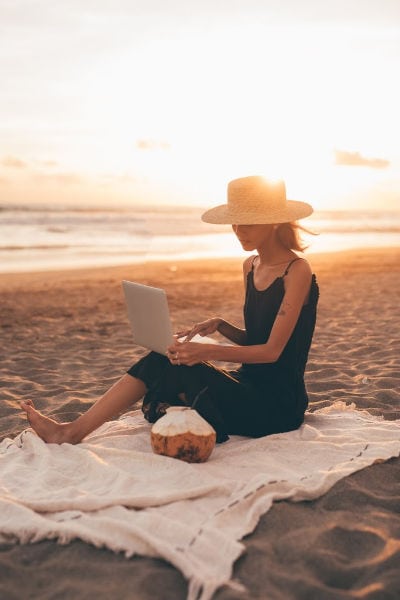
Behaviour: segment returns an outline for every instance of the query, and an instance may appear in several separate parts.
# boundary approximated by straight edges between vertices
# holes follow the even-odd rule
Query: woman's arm
[[[181,364],[192,365],[202,361],[220,361],[244,363],[272,363],[277,361],[286,345],[295,327],[301,310],[307,298],[310,289],[312,273],[309,264],[304,259],[294,263],[285,279],[285,293],[269,337],[265,344],[246,346],[228,346],[209,344],[198,344],[191,342],[178,343],[170,347],[171,358],[179,352],[179,360]]]
[[[246,334],[245,330],[239,328],[220,317],[214,317],[200,323],[196,324],[189,330],[178,332],[177,337],[180,338],[185,337],[185,342],[189,342],[195,335],[206,336],[216,332],[217,331],[223,335],[226,338],[236,344],[243,345],[246,343]]]
[[[220,319],[220,322],[218,326],[217,331],[223,335],[226,338],[231,341],[235,344],[243,346],[246,345],[247,339],[246,331],[230,323],[223,319]]]

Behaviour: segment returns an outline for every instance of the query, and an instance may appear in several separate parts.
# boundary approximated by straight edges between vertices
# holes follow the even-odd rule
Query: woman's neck
[[[297,257],[297,255],[291,250],[286,248],[281,245],[273,244],[269,244],[268,247],[262,247],[257,250],[259,257],[259,264],[263,266],[270,267],[278,266],[284,264]]]

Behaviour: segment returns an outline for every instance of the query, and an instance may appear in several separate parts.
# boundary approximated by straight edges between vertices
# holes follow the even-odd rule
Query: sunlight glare
[[[285,181],[289,197],[308,200],[316,199],[320,209],[333,204],[346,204],[352,192],[379,181],[380,173],[334,165],[333,150],[339,148],[376,153],[394,151],[395,135],[391,141],[383,134],[393,125],[389,120],[394,111],[381,111],[380,119],[370,119],[375,106],[379,105],[384,82],[394,65],[389,61],[384,69],[374,54],[374,46],[354,48],[354,40],[349,32],[342,37],[340,45],[332,42],[337,34],[336,28],[283,27],[230,22],[223,31],[181,31],[175,37],[141,38],[133,49],[122,49],[99,62],[96,68],[82,74],[75,87],[86,89],[81,117],[88,131],[93,132],[90,150],[85,144],[69,158],[69,166],[94,174],[115,175],[128,192],[128,183],[145,197],[146,181],[152,196],[164,187],[160,202],[180,197],[198,204],[235,177],[258,174]],[[155,140],[154,144],[137,145],[139,140]],[[393,109],[397,98],[385,99]],[[372,73],[376,84],[370,85]],[[353,84],[357,72],[357,87]]]

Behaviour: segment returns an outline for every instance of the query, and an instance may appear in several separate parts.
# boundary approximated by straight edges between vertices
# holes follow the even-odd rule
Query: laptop
[[[174,342],[173,333],[166,292],[162,289],[124,280],[122,283],[123,290],[127,306],[127,311],[133,334],[133,340],[135,344],[165,355],[168,347]]]

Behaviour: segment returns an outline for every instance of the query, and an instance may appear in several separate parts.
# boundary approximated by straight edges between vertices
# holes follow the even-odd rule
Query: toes
[[[33,408],[34,406],[32,401],[30,400],[26,400],[24,401],[20,401],[20,406],[26,409],[29,407]]]

